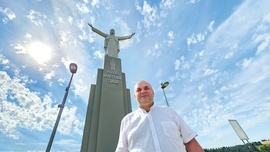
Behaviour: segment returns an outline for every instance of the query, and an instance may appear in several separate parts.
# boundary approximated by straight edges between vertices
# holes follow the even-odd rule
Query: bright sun
[[[29,54],[40,64],[43,64],[51,58],[51,48],[47,45],[40,42],[36,42],[31,44],[30,45],[28,49]]]

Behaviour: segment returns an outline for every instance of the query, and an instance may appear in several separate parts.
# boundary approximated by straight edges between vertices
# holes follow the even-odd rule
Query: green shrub
[[[270,145],[262,145],[257,148],[261,151],[259,152],[270,152]]]

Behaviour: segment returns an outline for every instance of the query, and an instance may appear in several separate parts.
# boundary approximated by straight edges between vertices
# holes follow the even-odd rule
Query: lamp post
[[[58,105],[58,108],[60,108],[57,118],[57,119],[54,126],[49,142],[47,147],[46,152],[50,152],[51,147],[53,142],[56,131],[60,120],[63,109],[67,98],[69,89],[72,81],[73,76],[77,71],[77,65],[75,63],[71,63],[69,66],[70,71],[72,74],[68,85],[65,90],[65,94],[61,104]]]
[[[169,85],[169,82],[163,82],[165,83],[161,83],[161,88],[162,88],[165,99],[167,105],[169,108],[169,104],[166,97],[164,89]]]

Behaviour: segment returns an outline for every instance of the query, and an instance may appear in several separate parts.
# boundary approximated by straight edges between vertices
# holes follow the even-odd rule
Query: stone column
[[[91,86],[86,117],[83,137],[81,149],[81,152],[114,152],[117,145],[119,133],[120,125],[122,118],[131,111],[131,105],[130,90],[126,88],[126,80],[125,75],[122,71],[121,66],[121,59],[113,57],[106,55],[104,62],[104,69],[98,69],[96,85],[92,84]]]

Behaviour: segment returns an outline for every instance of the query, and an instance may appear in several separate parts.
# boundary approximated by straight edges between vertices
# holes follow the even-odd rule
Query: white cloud
[[[4,57],[1,53],[0,56],[0,64],[7,65],[9,63],[11,62],[9,60],[5,58],[5,55]]]
[[[215,48],[225,47],[225,48],[233,44],[238,44],[248,33],[252,35],[254,30],[250,30],[254,28],[255,28],[257,24],[261,22],[263,15],[269,12],[267,1],[262,1],[261,3],[257,3],[257,5],[256,5],[251,1],[245,1],[242,5],[241,4],[226,21],[221,25],[217,28],[216,32],[212,33],[210,37],[208,42],[214,46],[211,46]],[[257,10],[260,9],[260,11]]]
[[[175,70],[179,70],[180,64],[180,60],[176,60],[174,63],[175,67]]]
[[[51,80],[55,75],[55,71],[52,71],[52,69],[49,73],[45,74],[45,75],[44,79],[47,80]]]
[[[226,59],[230,59],[229,58],[233,57],[234,54],[237,53],[238,48],[238,44],[234,44],[233,46],[229,48],[229,51],[225,54],[224,58]]]
[[[26,38],[24,39],[26,39],[29,40],[27,39],[31,40],[32,36],[31,34],[27,33],[26,33],[24,37]]]
[[[270,23],[270,12],[266,13],[263,17],[262,23],[263,22]]]
[[[60,37],[61,38],[60,45],[62,46],[66,46],[67,45],[66,42],[67,44],[70,40],[70,33],[71,35],[70,31],[65,32],[63,31],[59,31]]]
[[[201,42],[205,40],[205,37],[207,33],[206,31],[204,34],[200,33],[196,35],[194,33],[189,37],[187,39],[187,43],[189,47],[191,44],[195,44]]]
[[[66,81],[65,79],[61,78],[59,80],[58,78],[58,82],[60,83],[61,86],[62,84],[62,83]]]
[[[91,4],[93,7],[97,6],[98,8],[99,0],[92,0]]]
[[[69,16],[68,18],[68,22],[71,24],[72,24],[74,20],[73,17]]]
[[[88,91],[88,87],[85,85],[83,80],[82,79],[78,79],[76,83],[74,84],[75,90],[74,88],[74,93],[77,97],[78,96]]]
[[[85,3],[79,3],[77,4],[76,5],[77,9],[81,12],[85,14],[89,13],[90,12],[88,8]]]
[[[199,2],[201,0],[188,0],[188,3],[193,4],[195,4]]]
[[[257,49],[256,54],[259,54],[266,49],[269,49],[270,47],[269,48],[270,44],[270,34],[266,36],[265,35],[263,42],[259,45]]]
[[[26,48],[22,45],[20,44],[19,44],[14,45],[16,46],[10,45],[13,46],[16,51],[16,54],[27,54],[28,52]]]
[[[169,31],[167,35],[169,36],[167,37],[169,37],[167,41],[169,45],[173,43],[174,37],[174,32],[173,31]]]
[[[20,135],[18,129],[23,128],[31,130],[37,130],[41,131],[47,129],[51,129],[58,111],[56,107],[52,107],[52,101],[50,93],[41,97],[40,93],[31,91],[26,87],[27,83],[30,82],[27,77],[18,77],[18,76],[11,78],[6,72],[0,71],[0,83],[1,87],[0,94],[0,105],[1,109],[0,114],[0,131],[7,136],[11,138],[18,139]],[[76,109],[66,107],[63,114],[62,121],[63,124],[67,124],[64,126],[59,126],[59,131],[63,134],[62,130],[69,132],[76,127],[83,127],[79,125],[73,126],[71,125],[76,121],[78,121],[75,115]],[[77,130],[77,133],[82,133]]]
[[[260,43],[258,47],[257,46],[256,55],[257,55],[261,53],[265,50],[269,49],[270,43],[270,35],[269,31],[270,29],[269,25],[270,21],[270,12],[266,13],[262,18],[261,21],[257,27],[255,31],[256,31],[253,35],[252,37],[254,41],[254,42],[259,43]]]
[[[120,18],[118,17],[111,23],[114,25],[116,25],[116,27],[121,27],[120,30],[122,31],[117,31],[118,34],[119,32],[118,36],[126,36],[130,35],[135,31],[131,31],[131,30],[128,24]],[[132,38],[125,40],[121,41],[120,44],[120,52],[123,49],[127,48],[132,44],[135,34]],[[119,35],[120,34],[122,35]]]
[[[238,65],[244,68],[245,68],[251,63],[253,59],[251,57],[250,59],[244,58],[243,60],[236,64]]]
[[[194,32],[190,37],[187,38],[187,43],[189,47],[191,44],[196,44],[197,42],[195,35],[194,37]]]
[[[199,57],[203,57],[203,56],[205,52],[204,50],[203,50],[199,52],[198,55]]]
[[[215,22],[216,21],[211,21],[208,27],[208,31],[212,32],[213,30],[213,26]]]
[[[159,43],[157,41],[154,46],[155,49],[159,49],[161,47]]]
[[[209,69],[209,68],[205,70],[204,76],[207,76],[218,72],[218,70],[214,69]]]
[[[15,17],[16,19],[16,16],[14,12],[13,12],[8,8],[2,9],[0,6],[0,12],[1,12],[7,17],[5,17],[2,19],[3,23],[7,24],[7,22],[14,19]]]
[[[162,0],[162,2],[160,4],[160,8],[165,9],[172,9],[170,8],[174,7],[174,0]]]
[[[224,58],[227,59],[231,58],[234,54],[233,52],[228,52],[225,56]]]
[[[198,42],[200,42],[204,40],[205,34],[199,33],[198,35],[197,33],[197,38]]]
[[[150,56],[158,58],[162,53],[161,50],[152,48],[153,49],[148,49],[147,51],[147,55]]]
[[[43,20],[47,18],[47,17],[46,15],[40,12],[32,10],[30,10],[28,15],[27,16],[28,19],[33,23],[38,26],[38,25],[43,26],[43,25],[45,21]]]
[[[169,31],[168,34],[168,35],[170,39],[174,39],[174,35],[173,31]]]
[[[94,58],[97,58],[102,59],[104,55],[104,53],[103,53],[99,50],[98,50],[94,52]]]
[[[145,1],[144,0],[143,5],[141,8],[137,3],[136,6],[137,10],[143,15],[143,20],[142,22],[145,28],[147,29],[151,27],[152,26],[156,26],[157,24],[158,19],[159,21],[158,8],[155,6],[151,6]]]

